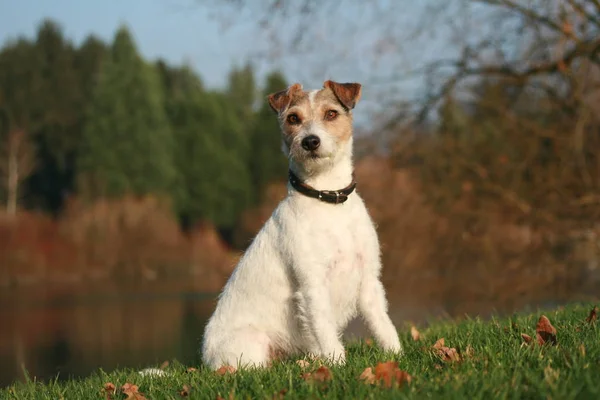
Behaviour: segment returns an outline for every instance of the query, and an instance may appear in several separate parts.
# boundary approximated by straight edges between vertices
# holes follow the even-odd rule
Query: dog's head
[[[278,115],[282,131],[283,149],[285,154],[296,162],[314,170],[321,166],[332,164],[341,156],[351,154],[352,140],[352,110],[360,98],[361,94],[361,85],[357,83],[337,83],[329,80],[324,83],[323,89],[308,92],[303,90],[301,85],[297,83],[282,91],[269,95],[268,100],[271,107]]]

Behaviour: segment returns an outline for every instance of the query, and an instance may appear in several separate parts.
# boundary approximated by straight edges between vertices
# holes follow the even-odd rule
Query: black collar
[[[353,176],[352,182],[345,188],[338,190],[317,190],[303,182],[289,169],[289,180],[292,186],[299,192],[309,197],[317,199],[321,201],[333,204],[340,204],[345,202],[350,194],[356,189],[356,183]]]

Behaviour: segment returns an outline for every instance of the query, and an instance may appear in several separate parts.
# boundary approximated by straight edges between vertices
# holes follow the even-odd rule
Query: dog
[[[353,171],[353,152],[352,111],[360,98],[362,87],[357,83],[339,83],[328,80],[320,90],[306,91],[297,83],[284,90],[267,96],[270,106],[277,114],[282,133],[282,148],[289,161],[288,195],[278,206],[252,242],[234,270],[219,297],[216,308],[205,328],[202,346],[202,358],[205,365],[212,369],[223,367],[265,367],[281,357],[300,355],[315,357],[333,364],[344,364],[346,355],[340,337],[350,320],[360,313],[377,342],[386,350],[400,355],[403,351],[396,329],[388,315],[384,288],[380,280],[380,248],[375,227],[360,196],[356,192]]]

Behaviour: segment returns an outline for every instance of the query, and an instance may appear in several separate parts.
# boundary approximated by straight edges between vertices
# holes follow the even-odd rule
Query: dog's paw
[[[328,362],[334,365],[345,365],[346,361],[346,356],[345,351],[343,347],[339,348],[326,354],[325,357]]]
[[[382,346],[384,350],[384,351],[396,354],[401,356],[404,354],[404,350],[398,338],[395,339],[397,340],[393,340],[387,343]]]

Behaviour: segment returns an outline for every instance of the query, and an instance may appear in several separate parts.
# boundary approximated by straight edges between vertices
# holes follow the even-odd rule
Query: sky
[[[309,17],[294,17],[301,13],[296,8],[286,15],[268,11],[259,4],[272,3],[264,0],[246,0],[246,7],[232,6],[230,0],[175,0],[0,0],[0,44],[22,35],[33,37],[40,22],[47,17],[61,24],[66,37],[79,44],[92,32],[109,43],[120,24],[126,24],[134,36],[140,52],[149,60],[163,58],[174,64],[188,63],[199,73],[207,87],[222,88],[233,65],[240,66],[250,59],[256,68],[260,80],[269,71],[280,68],[291,82],[299,82],[308,88],[318,88],[327,80],[363,82],[362,107],[365,115],[388,105],[381,99],[412,99],[419,90],[420,77],[411,76],[409,72],[448,50],[435,35],[428,35],[424,42],[407,36],[407,32],[417,28],[426,4],[433,4],[440,8],[446,0],[380,0],[374,3],[349,0],[323,0]],[[268,21],[270,29],[260,29],[261,19]],[[299,40],[294,40],[297,32],[305,33]]]
[[[47,17],[60,23],[66,36],[78,44],[88,35],[92,33],[109,42],[120,25],[125,24],[130,28],[140,51],[146,57],[152,59],[162,57],[173,63],[189,62],[201,75],[209,86],[221,86],[226,78],[226,73],[233,63],[244,63],[244,48],[236,40],[237,32],[220,29],[219,22],[210,16],[210,9],[189,1],[163,0],[107,0],[103,1],[75,0],[0,0],[0,42],[22,35],[33,37],[41,20]]]

